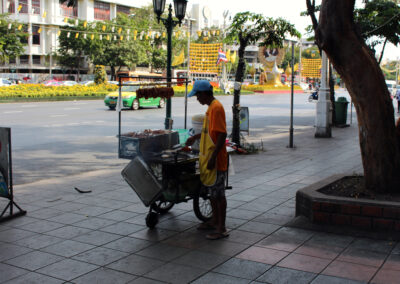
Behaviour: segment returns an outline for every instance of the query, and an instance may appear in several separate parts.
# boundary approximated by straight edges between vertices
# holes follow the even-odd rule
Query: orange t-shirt
[[[225,113],[224,109],[222,105],[218,100],[214,99],[211,103],[206,113],[206,116],[209,120],[209,134],[215,145],[217,143],[217,139],[218,133],[227,133],[226,126],[226,120]],[[217,168],[217,171],[227,171],[227,158],[228,160],[227,153],[225,145],[220,151],[217,156],[216,164]]]

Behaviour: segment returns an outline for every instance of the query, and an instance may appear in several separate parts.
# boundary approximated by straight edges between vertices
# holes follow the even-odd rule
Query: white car
[[[93,82],[95,81],[93,81],[87,80],[89,81],[85,81],[79,82],[80,85],[84,85],[87,86],[95,83]]]
[[[8,86],[12,85],[11,81],[10,81],[7,79],[1,78],[0,81],[0,86]]]
[[[77,85],[77,82],[73,81],[63,81],[62,84],[64,86],[72,86]]]

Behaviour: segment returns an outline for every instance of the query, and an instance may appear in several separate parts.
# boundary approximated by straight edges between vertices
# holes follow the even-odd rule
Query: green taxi
[[[133,110],[137,110],[142,107],[156,107],[163,108],[165,105],[165,98],[147,98],[149,99],[142,98],[138,99],[136,96],[136,91],[140,86],[132,86],[126,85],[121,87],[122,103],[122,107],[129,108]],[[104,100],[105,105],[111,110],[115,110],[117,104],[119,92],[117,89],[117,91],[109,93]]]

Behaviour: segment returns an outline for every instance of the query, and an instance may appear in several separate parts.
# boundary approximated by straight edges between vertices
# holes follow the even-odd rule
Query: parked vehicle
[[[91,81],[90,80],[86,81],[82,81],[78,83],[81,85],[83,85],[87,86],[95,83],[93,82],[95,81]]]
[[[12,83],[7,79],[1,78],[0,81],[0,86],[10,86]]]
[[[46,86],[58,86],[62,85],[61,82],[62,81],[52,80],[47,80],[49,81],[45,81],[41,84],[44,84]]]
[[[63,86],[73,86],[79,84],[77,82],[73,81],[64,81],[62,82],[61,82]]]
[[[156,107],[163,108],[165,105],[165,99],[160,97],[156,98],[149,98],[147,99],[143,98],[137,99],[136,94],[136,90],[140,87],[133,85],[126,85],[121,87],[122,101],[122,107],[129,108],[133,110],[137,110],[142,107]],[[115,109],[117,105],[119,90],[112,92],[107,95],[104,100],[105,105],[111,110]]]

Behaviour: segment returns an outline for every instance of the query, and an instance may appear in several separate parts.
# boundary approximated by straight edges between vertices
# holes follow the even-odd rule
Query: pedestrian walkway
[[[199,223],[193,212],[191,202],[175,205],[169,213],[163,216],[154,230],[149,230],[145,225],[145,217],[148,211],[133,191],[121,177],[121,167],[16,186],[15,190],[17,203],[28,211],[27,215],[0,225],[0,282],[15,283],[259,283],[398,283],[400,278],[400,245],[396,240],[375,239],[367,231],[357,236],[324,230],[295,217],[295,194],[298,189],[337,173],[357,173],[362,172],[357,127],[353,124],[350,128],[333,128],[333,139],[315,139],[313,127],[295,129],[294,142],[296,148],[292,149],[285,147],[289,142],[288,134],[270,136],[258,134],[257,138],[262,138],[265,151],[258,154],[233,156],[235,174],[229,180],[234,189],[227,192],[228,198],[227,226],[230,232],[230,237],[216,241],[205,240],[205,232],[195,230]],[[93,192],[83,194],[76,191],[74,187]]]

